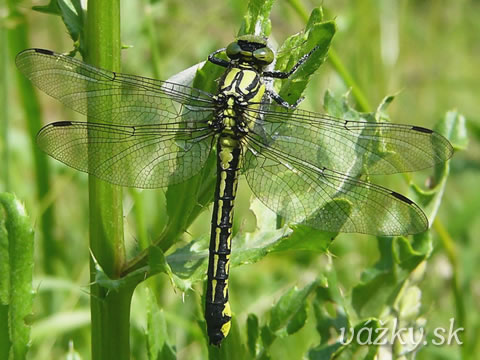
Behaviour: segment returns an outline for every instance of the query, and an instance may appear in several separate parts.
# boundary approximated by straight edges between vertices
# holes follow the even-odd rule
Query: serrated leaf
[[[84,26],[84,22],[83,11],[80,0],[57,0],[60,11],[60,14],[64,23],[67,28],[70,35],[73,41],[75,42],[79,41],[80,37],[83,32]]]
[[[149,247],[149,258],[150,274],[163,273],[167,274],[175,288],[177,288],[184,292],[188,291],[191,287],[191,281],[188,279],[183,280],[173,273],[171,268],[167,261],[163,252],[161,249],[155,246]]]
[[[56,15],[61,16],[64,23],[73,41],[76,42],[80,40],[80,36],[83,32],[84,24],[84,20],[83,11],[80,0],[51,0],[49,4],[42,6],[33,6],[32,9],[36,11],[52,15]]]
[[[30,327],[27,323],[32,312],[33,296],[32,286],[33,266],[33,247],[34,233],[31,227],[29,218],[22,203],[14,195],[7,193],[1,193],[0,198],[0,300],[0,316],[2,321],[0,325],[0,342],[1,354],[3,358],[24,359],[27,353],[30,339]]]
[[[301,96],[306,87],[311,75],[315,73],[325,60],[333,37],[336,31],[336,26],[334,22],[330,21],[327,22],[314,24],[308,29],[307,33],[299,33],[288,38],[279,50],[277,56],[276,65],[276,69],[282,71],[289,71],[300,59],[304,55],[315,49],[311,55],[304,64],[299,67],[288,79],[281,81],[281,86],[279,93],[282,98],[291,104],[295,103]]]
[[[58,5],[58,1],[56,0],[50,0],[50,2],[46,5],[32,6],[32,10],[47,14],[56,15],[60,15],[60,9]]]
[[[148,270],[145,266],[134,271],[130,272],[125,276],[116,279],[112,279],[103,269],[91,251],[92,262],[93,261],[95,269],[95,283],[109,291],[113,291],[117,292],[121,289],[129,288],[133,289],[139,282],[144,281],[148,274]]]

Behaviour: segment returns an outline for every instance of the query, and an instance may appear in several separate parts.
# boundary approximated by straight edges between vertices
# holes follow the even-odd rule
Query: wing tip
[[[396,198],[410,205],[414,204],[414,202],[405,196],[397,192],[393,191],[391,191],[390,194]]]
[[[411,128],[412,130],[428,134],[432,134],[434,131],[430,129],[419,126],[412,126]]]
[[[37,53],[48,55],[54,55],[55,53],[53,51],[45,49],[37,48],[32,48],[34,49],[30,49]]]

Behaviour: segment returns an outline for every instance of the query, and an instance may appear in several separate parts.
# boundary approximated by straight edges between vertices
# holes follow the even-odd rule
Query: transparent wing
[[[189,87],[153,79],[113,72],[93,67],[73,58],[42,49],[29,49],[17,54],[16,61],[18,69],[40,89],[60,101],[67,106],[81,113],[89,116],[101,122],[136,125],[177,122],[181,114],[184,118],[190,111],[189,120],[204,119],[212,113],[213,107],[211,94]]]
[[[173,124],[133,126],[126,126],[79,122],[63,121],[49,124],[42,128],[37,136],[37,142],[41,149],[56,159],[76,169],[92,174],[101,179],[118,185],[145,188],[157,188],[181,182],[196,174],[204,165],[211,148],[213,134],[207,125],[193,129],[179,128],[179,124]]]
[[[425,128],[406,125],[345,120],[322,114],[300,110],[290,110],[274,104],[263,104],[259,110],[249,109],[246,115],[255,119],[253,132],[260,141],[276,150],[302,161],[307,161],[320,168],[324,167],[354,176],[360,174],[388,174],[420,170],[448,160],[452,156],[453,150],[451,144],[442,135]]]
[[[269,145],[263,144],[254,137],[248,136],[246,147],[244,171],[248,182],[254,194],[268,207],[292,222],[301,222],[324,231],[362,233],[387,236],[412,234],[425,231],[428,227],[428,220],[420,208],[414,203],[402,195],[382,187],[356,179],[324,167],[319,168],[309,163],[281,152]]]

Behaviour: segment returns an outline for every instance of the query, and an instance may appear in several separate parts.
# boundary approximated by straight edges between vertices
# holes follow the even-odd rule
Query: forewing
[[[163,125],[125,126],[80,122],[63,121],[49,124],[42,128],[38,134],[37,141],[41,149],[56,159],[74,168],[91,174],[101,179],[114,184],[142,188],[156,188],[182,182],[199,172],[205,163],[211,148],[212,134],[208,126],[191,129],[180,128],[176,125],[167,124]]]
[[[299,160],[307,161],[320,168],[324,167],[353,176],[360,174],[390,174],[424,169],[445,161],[451,157],[453,150],[450,143],[441,135],[431,130],[421,127],[388,123],[343,120],[322,114],[299,110],[290,110],[274,104],[265,104],[258,110],[250,110],[249,114],[254,120],[252,135],[272,148]]]
[[[122,74],[101,69],[91,66],[71,57],[40,49],[29,49],[17,54],[16,61],[18,69],[40,89],[60,101],[67,106],[100,122],[104,122],[131,125],[138,125],[159,123],[163,124],[177,122],[181,115],[184,122],[187,118],[193,121],[202,120],[210,116],[213,109],[211,94],[193,88],[173,83],[137,76]]]
[[[428,227],[428,220],[420,208],[414,203],[402,195],[382,187],[371,184],[325,168],[318,168],[313,165],[281,153],[249,136],[246,148],[244,169],[247,181],[253,192],[265,205],[291,222],[302,223],[325,231],[368,234],[389,236],[413,234],[425,231]]]

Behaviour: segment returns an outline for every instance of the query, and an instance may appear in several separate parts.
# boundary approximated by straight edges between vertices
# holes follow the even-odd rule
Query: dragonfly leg
[[[299,60],[288,72],[280,71],[267,71],[263,72],[263,77],[267,77],[281,79],[285,79],[290,77],[300,66],[304,64],[313,53],[318,47],[318,45],[311,50],[306,54],[302,56]]]
[[[219,58],[214,55],[216,55],[227,49],[225,48],[221,48],[212,53],[208,56],[208,61],[212,62],[214,64],[224,67],[228,67],[230,64],[230,62],[226,60],[222,59]]]
[[[300,97],[294,104],[290,104],[285,100],[277,93],[274,91],[266,89],[265,92],[268,96],[280,105],[286,108],[291,109],[295,109],[304,99],[304,97]]]

